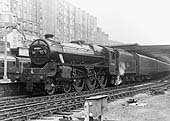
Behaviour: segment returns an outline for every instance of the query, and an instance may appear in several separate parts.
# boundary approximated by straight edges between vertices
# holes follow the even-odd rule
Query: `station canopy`
[[[145,46],[137,44],[127,44],[129,45],[124,45],[112,46],[108,46],[114,48],[119,48],[124,49],[131,52],[135,52],[141,54],[151,57],[158,59],[165,62],[170,63],[170,45],[147,45]]]
[[[8,54],[7,56],[7,60],[10,61],[15,61],[17,59],[13,56]],[[0,61],[4,61],[4,54],[0,53]]]

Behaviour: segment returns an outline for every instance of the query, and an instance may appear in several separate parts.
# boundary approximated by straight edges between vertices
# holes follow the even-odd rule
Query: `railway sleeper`
[[[111,96],[111,94],[108,99],[110,101],[112,101],[116,99],[115,96]]]
[[[75,105],[72,105],[68,106],[68,107],[67,111],[71,111],[71,110],[75,109]]]
[[[26,116],[17,116],[19,117],[5,119],[2,121],[24,121],[28,120],[28,117]]]
[[[7,102],[5,101],[1,102],[0,103],[0,107],[4,106],[4,104],[5,106]]]
[[[48,115],[51,115],[59,112],[63,112],[61,110],[62,107],[54,106],[51,108],[50,108],[43,110],[39,111],[39,113],[44,113],[45,112],[47,114],[48,111]],[[47,116],[47,115],[46,115],[46,116]]]
[[[0,120],[3,120],[10,117],[9,116],[8,114],[1,114],[0,116]]]
[[[66,111],[68,108],[68,106],[63,106],[65,107],[61,107],[60,110],[62,111]]]
[[[52,115],[52,112],[48,110],[44,111],[43,111],[39,114],[41,114],[41,117],[46,116]]]
[[[30,118],[31,119],[37,119],[41,117],[41,116],[40,112],[35,112],[27,115],[29,121]]]
[[[10,114],[9,113],[9,117],[13,117],[22,116],[23,114],[23,112],[21,111],[16,111],[18,112],[14,112]]]
[[[51,114],[56,114],[62,111],[58,108],[53,108],[55,107],[52,108],[48,111],[51,111]]]
[[[38,107],[34,110],[36,110],[37,113],[37,111],[46,110],[48,108],[44,106],[40,107]]]
[[[134,95],[136,93],[141,91],[146,91],[146,89],[140,89],[136,91],[132,90],[132,91],[126,92],[127,95]],[[57,106],[55,106],[56,105],[56,103],[53,103],[54,104],[54,106],[52,106],[53,108],[50,108],[51,111],[53,109],[54,110],[54,107],[57,109],[58,108],[58,105]],[[82,98],[75,99],[77,103],[77,100],[84,100],[85,99],[85,97]],[[35,105],[37,105],[37,104],[34,104],[34,106],[29,106],[29,107],[32,107],[29,109],[36,108],[36,106]],[[48,104],[47,102],[44,103],[39,105],[39,106],[42,105],[43,106],[47,105]],[[31,110],[35,112],[32,112],[33,113],[37,112],[35,110]],[[74,105],[75,106],[75,103],[74,104],[70,104],[71,106]],[[121,96],[124,96],[124,94],[120,94]],[[28,116],[31,112],[28,112]],[[45,109],[41,109],[46,111],[46,108]],[[73,99],[72,101],[74,101]],[[78,105],[80,104],[78,103]],[[60,110],[61,112],[62,110]],[[148,87],[147,90],[148,90]],[[15,111],[15,110],[12,110]],[[62,107],[61,108],[62,109]],[[67,110],[67,108],[66,109]],[[51,112],[52,113],[52,111]],[[162,86],[162,85],[161,85]],[[120,91],[119,91],[120,92]],[[106,92],[105,92],[106,93]],[[104,93],[103,93],[104,94]],[[93,94],[94,95],[94,94]],[[64,104],[65,104],[65,103]],[[34,106],[35,106],[35,107]],[[27,109],[28,110],[28,109]],[[59,111],[59,110],[58,110]],[[24,113],[23,114],[24,114]]]
[[[5,107],[6,109],[1,110],[0,112],[1,114],[1,111],[11,111],[11,112],[15,111],[20,108],[21,109],[26,108],[25,105],[31,105],[33,103],[29,103],[25,104],[21,104],[9,106]]]

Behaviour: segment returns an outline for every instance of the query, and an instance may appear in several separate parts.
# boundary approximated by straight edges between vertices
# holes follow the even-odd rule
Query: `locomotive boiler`
[[[36,65],[37,67],[41,67],[45,65],[47,63],[51,61],[54,61],[59,63],[76,64],[89,64],[98,63],[104,60],[104,53],[105,55],[103,48],[95,45],[88,45],[83,41],[74,41],[70,43],[61,43],[53,42],[49,40],[46,40],[38,39],[31,44],[29,51],[30,57],[32,61],[32,64]]]
[[[156,74],[164,72],[170,71],[170,64],[142,55],[135,53],[130,52],[120,49],[116,48],[112,48],[90,44],[87,44],[83,41],[75,41],[68,43],[60,43],[52,40],[46,39],[38,39],[33,41],[29,49],[29,54],[31,61],[31,67],[26,70],[25,78],[27,83],[28,87],[32,86],[33,87],[34,83],[39,83],[44,84],[44,90],[49,94],[54,94],[58,88],[63,90],[63,91],[68,93],[73,89],[78,92],[80,92],[84,89],[93,90],[98,87],[103,88],[107,86],[119,85],[124,82],[132,83],[133,82],[146,80],[152,78]],[[34,91],[31,87],[29,91]]]

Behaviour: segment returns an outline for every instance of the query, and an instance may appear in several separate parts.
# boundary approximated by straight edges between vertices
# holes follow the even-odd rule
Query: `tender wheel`
[[[94,76],[90,76],[92,77],[88,77],[86,81],[86,84],[89,90],[92,91],[95,89],[97,80],[96,79]]]
[[[65,93],[69,93],[71,91],[72,87],[71,83],[69,82],[64,82],[63,85],[63,89]]]
[[[99,84],[101,88],[105,88],[107,84],[107,77],[105,75],[101,74],[102,75],[97,75],[97,79]]]
[[[83,90],[84,86],[84,79],[73,79],[73,83],[72,84],[74,88],[77,92],[81,92]]]
[[[135,76],[130,76],[130,80],[131,82],[135,82],[136,81],[134,77]]]
[[[140,77],[136,77],[137,82],[141,82],[142,81]]]
[[[52,79],[48,78],[45,85],[45,90],[48,95],[53,95],[54,94],[56,89],[55,90],[55,86]]]

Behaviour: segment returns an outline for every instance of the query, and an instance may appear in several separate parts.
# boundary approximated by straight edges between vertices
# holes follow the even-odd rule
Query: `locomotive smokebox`
[[[39,39],[35,40],[30,46],[29,51],[29,56],[32,62],[37,65],[43,65],[47,63],[49,59],[50,54],[50,50],[49,46],[47,42],[41,39]]]

